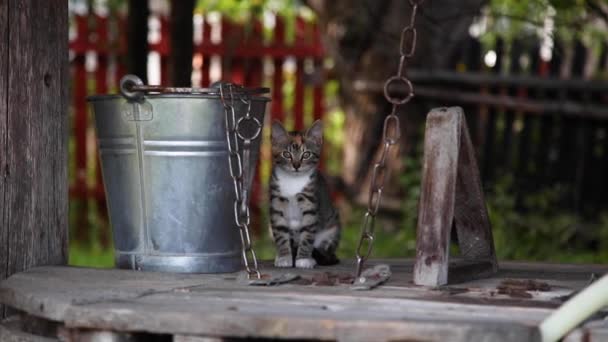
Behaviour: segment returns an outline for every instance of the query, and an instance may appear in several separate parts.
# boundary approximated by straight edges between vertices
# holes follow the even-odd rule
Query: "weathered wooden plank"
[[[7,124],[8,120],[7,101],[8,103],[8,41],[9,34],[8,27],[8,0],[0,0],[0,280],[4,279],[8,276],[6,266],[8,259],[8,237],[9,231],[8,227],[5,223],[5,217],[9,210],[5,205],[6,185],[7,178],[4,176],[7,170],[7,163],[8,147],[6,141],[8,130]],[[0,304],[0,319],[4,318],[4,307]]]
[[[98,307],[96,320],[87,322],[96,326],[117,326],[122,322],[124,328],[128,324],[136,329],[153,332],[164,326],[169,326],[181,334],[251,338],[313,339],[345,341],[387,341],[402,340],[447,341],[538,341],[538,333],[534,327],[511,323],[457,321],[453,322],[439,321],[385,320],[381,321],[366,318],[360,319],[336,319],[321,317],[295,316],[283,313],[279,315],[270,315],[265,313],[245,314],[229,311],[209,312],[198,316],[175,311],[160,316],[148,311],[142,311],[140,306],[137,314],[120,303],[113,309],[104,310]],[[69,322],[70,324],[87,325],[86,320]],[[131,324],[135,318],[136,325]]]
[[[26,324],[30,323],[18,316],[12,316],[0,322],[0,341],[7,342],[58,342],[56,338],[49,337],[34,333],[30,330],[37,328],[35,323],[31,326],[25,327]]]
[[[173,340],[173,342],[219,342],[228,341],[222,338],[206,337],[202,337],[187,335],[174,335]]]
[[[411,285],[412,261],[382,260],[391,266],[395,277],[376,290],[365,292],[351,292],[348,285],[334,286],[306,286],[291,284],[274,287],[249,287],[242,274],[219,274],[213,275],[173,274],[119,270],[100,270],[66,267],[39,267],[14,275],[0,284],[0,301],[36,316],[65,323],[69,329],[89,329],[131,332],[167,333],[187,336],[206,337],[314,338],[338,340],[369,340],[410,339],[464,341],[471,340],[535,340],[536,326],[562,301],[558,298],[584,287],[591,272],[602,273],[608,271],[608,266],[504,263],[499,273],[491,278],[469,281],[458,285],[439,288],[426,288]],[[530,298],[520,298],[498,293],[497,288],[507,279],[536,279],[539,275],[550,291],[528,291]],[[296,270],[304,278],[323,272],[346,272],[352,270],[347,263],[313,270]],[[273,269],[269,261],[262,264],[264,272],[278,273],[295,271]],[[370,265],[379,261],[371,260]]]
[[[416,262],[414,266],[414,282],[419,285],[437,286],[446,284],[450,281],[462,281],[464,277],[485,276],[497,271],[497,264],[489,219],[484,200],[480,177],[475,156],[475,151],[470,138],[462,109],[458,107],[434,109],[428,114],[425,132],[424,160],[416,244]],[[468,261],[478,263],[459,270],[460,274],[448,276],[450,232],[454,226],[457,230],[458,240],[462,256]]]
[[[571,333],[564,337],[563,342],[595,342],[608,341],[608,320],[604,320],[600,321],[592,321],[573,331]]]
[[[7,342],[57,342],[60,340],[50,338],[42,337],[30,334],[17,330],[12,329],[8,327],[1,323],[0,324],[0,341]]]
[[[547,307],[555,307],[562,302],[550,299],[566,295],[584,286],[588,281],[592,272],[597,274],[606,272],[608,267],[586,265],[582,266],[552,265],[548,264],[530,265],[518,263],[504,263],[496,277],[466,282],[453,287],[430,289],[411,286],[411,261],[394,261],[390,263],[393,270],[393,276],[386,285],[377,290],[365,293],[366,297],[436,300],[451,302],[524,307],[528,306]],[[195,286],[233,290],[246,288],[248,292],[255,290],[247,287],[233,275],[180,276],[155,273],[139,273],[131,274],[127,271],[45,267],[32,270],[14,277],[0,285],[0,302],[7,302],[36,314],[44,314],[46,318],[58,320],[46,304],[44,310],[38,310],[41,302],[35,301],[29,296],[19,297],[20,293],[47,293],[47,284],[55,284],[57,288],[70,288],[77,285],[78,291],[70,292],[59,291],[53,295],[56,300],[72,303],[89,302],[94,299],[86,297],[92,292],[93,298],[120,299],[142,296],[151,291],[168,291],[177,287],[179,291]],[[532,293],[533,298],[527,300],[515,299],[497,293],[496,288],[504,279],[533,279],[548,283],[554,290],[544,293]],[[347,286],[343,287],[319,286],[282,286],[277,288],[259,289],[259,291],[281,292],[294,291],[305,294],[352,295]],[[323,268],[316,271],[298,271],[304,277],[309,277],[316,272],[324,272],[329,271],[337,273],[353,270],[344,265],[340,267]],[[263,266],[267,273],[271,264],[264,263]],[[284,271],[272,270],[273,274]],[[98,287],[101,282],[105,284],[102,288]],[[81,279],[90,279],[85,282]]]
[[[0,2],[0,30],[3,39],[0,43],[0,67],[7,72],[1,72],[0,95],[0,165],[2,175],[0,183],[0,260],[0,279],[35,265],[48,264],[64,264],[67,260],[67,80],[68,75],[67,0],[35,2],[9,0]]]
[[[497,264],[490,221],[485,203],[479,170],[476,160],[475,152],[462,111],[457,115],[461,116],[460,129],[460,137],[456,186],[454,215],[461,255],[468,260],[483,260],[491,263],[490,268],[494,273],[497,269]]]
[[[446,108],[433,109],[427,116],[424,146],[424,157],[416,243],[416,263],[414,267],[414,276],[416,284],[425,285],[431,285],[446,284],[448,279],[448,268],[450,233],[453,224],[458,161],[458,154],[460,143],[460,129],[462,117],[457,115],[448,115]]]

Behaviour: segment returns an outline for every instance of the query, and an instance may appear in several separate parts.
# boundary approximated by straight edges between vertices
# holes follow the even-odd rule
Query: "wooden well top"
[[[264,262],[263,271],[278,274],[283,272],[298,273],[303,279],[299,283],[268,287],[248,286],[242,274],[203,275],[158,273],[108,269],[95,269],[68,267],[38,267],[12,276],[0,284],[0,302],[38,317],[62,323],[69,329],[89,328],[125,332],[148,332],[185,336],[288,338],[373,341],[410,339],[464,341],[480,340],[503,341],[525,341],[538,339],[537,325],[571,293],[585,286],[593,274],[599,275],[608,272],[608,266],[587,265],[583,266],[502,262],[497,276],[436,288],[415,287],[411,282],[412,260],[376,260],[369,264],[388,263],[394,275],[385,285],[370,291],[354,291],[346,284],[328,285],[337,279],[347,277],[352,270],[350,263],[310,270],[278,270]]]

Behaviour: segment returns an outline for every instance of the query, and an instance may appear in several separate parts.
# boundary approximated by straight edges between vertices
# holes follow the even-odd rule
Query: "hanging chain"
[[[382,140],[384,144],[379,159],[373,166],[366,212],[363,219],[360,238],[356,251],[356,278],[360,277],[364,263],[371,255],[374,238],[374,230],[375,220],[381,201],[385,181],[387,157],[391,147],[399,142],[401,132],[397,112],[398,107],[409,102],[414,97],[414,87],[405,72],[408,60],[415,54],[417,34],[415,22],[418,6],[422,4],[425,0],[409,0],[412,8],[409,24],[401,32],[399,53],[400,52],[399,66],[396,74],[388,78],[384,85],[384,95],[386,100],[393,105],[389,115],[384,120]],[[389,87],[399,85],[405,86],[406,91],[403,97],[390,96]]]
[[[250,181],[250,155],[252,142],[259,136],[262,129],[262,125],[260,121],[251,115],[251,100],[249,94],[243,91],[243,87],[228,83],[223,83],[219,85],[220,93],[220,97],[225,113],[225,130],[228,146],[228,158],[230,173],[233,182],[235,195],[234,206],[234,212],[235,222],[239,229],[242,246],[242,256],[246,271],[250,280],[254,276],[260,279],[261,275],[258,268],[258,264],[255,252],[253,249],[250,237],[250,212],[248,202],[249,197],[247,189]],[[235,89],[239,90],[238,99],[247,106],[246,114],[237,120],[236,116],[234,102],[235,98]],[[244,134],[242,126],[245,122],[249,122],[255,126],[255,131],[252,135],[248,136]],[[244,163],[239,152],[239,137],[243,142],[242,146]],[[226,91],[228,91],[228,99]]]

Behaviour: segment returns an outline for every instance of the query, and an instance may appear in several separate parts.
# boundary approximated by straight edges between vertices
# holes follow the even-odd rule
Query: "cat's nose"
[[[301,165],[298,161],[297,163],[295,162],[294,161],[293,166],[296,172],[299,169]]]

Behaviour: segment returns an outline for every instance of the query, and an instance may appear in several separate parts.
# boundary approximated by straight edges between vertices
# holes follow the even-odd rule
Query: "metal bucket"
[[[121,95],[92,96],[87,99],[93,107],[101,165],[116,255],[117,268],[171,272],[210,273],[234,272],[242,268],[240,235],[234,217],[234,185],[230,175],[224,108],[217,89],[165,88],[145,86],[135,76],[126,76],[121,82]],[[241,89],[250,101],[250,114],[262,123],[268,98],[259,96],[268,89]],[[249,167],[244,172],[249,175],[244,182],[246,188],[250,188],[254,169],[257,162],[261,137],[252,142]],[[248,106],[244,101],[235,101],[234,106],[237,118],[247,111]],[[133,84],[141,85],[149,91],[131,91]],[[253,134],[254,127],[243,127],[246,133]]]

